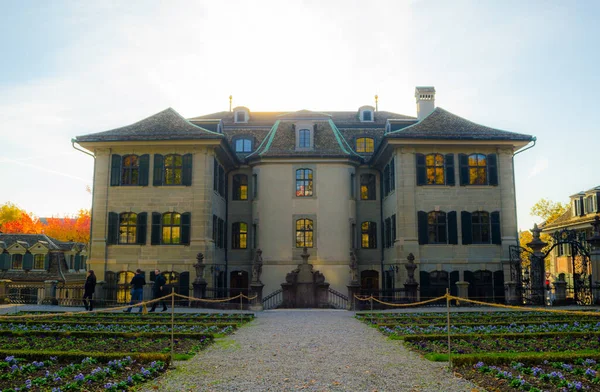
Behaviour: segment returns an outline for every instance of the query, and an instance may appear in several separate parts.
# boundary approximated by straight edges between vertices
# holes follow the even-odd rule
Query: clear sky
[[[373,104],[373,95],[379,94],[379,109],[415,116],[414,86],[431,85],[437,89],[436,105],[463,117],[488,126],[537,136],[537,146],[515,157],[519,228],[528,229],[534,224],[528,210],[541,197],[566,203],[569,195],[600,185],[597,154],[600,143],[598,120],[600,84],[600,1],[321,1],[83,1],[57,1],[9,0],[0,2],[0,204],[10,201],[39,216],[72,214],[91,205],[91,196],[85,188],[92,185],[93,159],[71,148],[72,137],[128,125],[171,106],[186,118],[228,109],[228,95],[233,94],[235,106],[246,106],[252,111],[293,110],[357,110],[361,105]]]

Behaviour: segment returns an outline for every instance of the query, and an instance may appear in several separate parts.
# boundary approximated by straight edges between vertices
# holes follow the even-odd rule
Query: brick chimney
[[[419,121],[428,116],[435,108],[435,88],[431,86],[417,86],[415,89],[415,95],[417,107],[417,117]]]

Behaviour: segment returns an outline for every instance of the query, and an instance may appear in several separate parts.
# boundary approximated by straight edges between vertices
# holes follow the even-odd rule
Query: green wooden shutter
[[[110,185],[113,186],[119,186],[121,183],[121,164],[122,160],[120,155],[114,154],[112,155],[111,164],[111,176]]]
[[[456,211],[451,211],[447,213],[448,235],[448,243],[451,244],[458,244],[457,223],[457,216]]]
[[[395,190],[395,160],[393,157],[390,163],[390,190]]]
[[[461,214],[462,241],[462,244],[465,245],[472,244],[472,214],[466,211],[462,211]]]
[[[81,255],[77,254],[74,259],[74,269],[75,271],[79,271],[81,268]]]
[[[501,236],[500,217],[500,213],[499,211],[495,211],[490,214],[491,218],[491,228],[492,244],[501,245]]]
[[[113,212],[109,212],[108,217],[108,227],[107,244],[118,244],[119,234],[119,215]]]
[[[10,269],[11,265],[10,255],[7,253],[3,253],[1,254],[0,255],[0,269],[2,270],[6,270]]]
[[[464,154],[459,154],[459,173],[460,185],[463,186],[469,185],[469,168],[468,155]]]
[[[182,184],[186,186],[191,186],[192,184],[192,167],[193,155],[191,154],[185,154],[182,158],[183,167],[182,172]]]
[[[497,186],[498,184],[497,158],[496,154],[488,154],[487,157],[488,180],[488,184],[493,186]]]
[[[454,154],[446,154],[445,157],[445,169],[446,185],[451,186],[455,186],[455,182],[454,161]]]
[[[33,254],[26,252],[23,259],[23,269],[28,271],[29,270],[33,269],[33,265],[34,259]]]
[[[46,254],[44,260],[44,268],[45,270],[49,270],[50,266],[50,254]]]
[[[416,156],[417,185],[425,185],[426,183],[426,164],[425,155],[423,154],[417,153]]]
[[[154,162],[153,185],[156,186],[161,186],[163,185],[163,181],[164,157],[160,154],[154,154]]]
[[[153,211],[152,216],[152,220],[151,241],[151,245],[160,245],[161,241],[161,214]]]
[[[392,241],[391,245],[393,248],[396,238],[396,216],[394,213],[391,218],[391,231]]]
[[[141,213],[137,214],[136,231],[136,243],[141,245],[145,245],[146,243],[147,225],[147,215],[146,211]]]
[[[149,182],[149,154],[145,154],[140,156],[139,161],[139,172],[138,185],[143,186],[148,186]]]
[[[600,212],[600,192],[596,192],[596,212]]]
[[[418,211],[418,238],[419,244],[423,245],[424,244],[428,244],[428,216],[427,212],[422,211]]]
[[[190,232],[191,218],[191,214],[189,213],[184,213],[182,214],[181,215],[181,244],[188,245],[190,244]]]
[[[579,210],[580,214],[578,215],[583,216],[585,216],[584,199],[583,195],[582,197],[579,198],[579,205],[580,209]]]

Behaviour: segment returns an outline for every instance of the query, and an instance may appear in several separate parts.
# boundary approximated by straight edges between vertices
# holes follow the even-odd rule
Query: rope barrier
[[[356,295],[353,296],[358,300],[363,301],[367,301],[374,300],[374,301],[384,305],[395,307],[410,307],[419,306],[425,304],[442,300],[446,298],[446,296],[445,295],[440,297],[428,300],[413,303],[403,304],[398,304],[390,303],[382,301],[377,298],[372,296],[365,298],[361,298]]]
[[[354,294],[354,298],[360,301],[375,301],[381,304],[393,307],[409,307],[418,306],[429,303],[444,300],[456,300],[458,303],[462,301],[479,305],[522,311],[530,311],[552,313],[559,314],[591,316],[600,316],[600,312],[599,312],[564,310],[557,309],[537,308],[523,307],[525,306],[506,305],[473,300],[466,298],[446,294],[443,296],[428,300],[406,304],[399,304],[389,303],[372,296],[366,297],[360,297]]]
[[[236,299],[240,298],[243,294],[240,294],[234,297],[230,297],[221,299],[211,299],[213,300],[206,299],[187,296],[175,293],[175,296],[179,297],[193,301],[203,302],[212,303],[218,303],[227,302]]]

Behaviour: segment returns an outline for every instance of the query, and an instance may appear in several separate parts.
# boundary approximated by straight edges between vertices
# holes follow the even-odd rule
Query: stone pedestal
[[[329,283],[327,283],[322,273],[313,270],[313,265],[308,263],[309,255],[305,247],[302,255],[303,261],[296,269],[286,275],[286,282],[281,284],[283,301],[282,307],[293,308],[300,308],[329,307],[328,300]]]
[[[404,284],[404,285],[406,292],[408,302],[417,302],[418,297],[417,295],[417,291],[419,284],[416,282],[408,282]]]
[[[352,282],[347,286],[348,290],[348,300],[347,309],[350,310],[356,310],[357,301],[354,295],[358,295],[360,291],[360,284],[357,282]]]
[[[8,291],[8,284],[12,282],[11,280],[0,280],[0,304],[5,304],[3,303],[8,302],[7,300],[9,292]]]
[[[566,300],[566,290],[567,282],[563,280],[558,280],[553,283],[555,290],[555,301],[554,299],[553,305],[565,305],[567,301]]]
[[[193,296],[196,298],[205,298],[206,296],[206,292],[207,282],[205,281],[195,281],[192,283],[193,287]]]
[[[469,298],[468,293],[469,282],[462,281],[458,281],[455,283],[457,287],[457,295],[458,297],[467,299]]]
[[[58,281],[54,280],[46,280],[48,281],[44,281],[44,300],[43,298],[42,304],[47,305],[57,305],[58,301],[56,297],[56,293],[57,289]]]
[[[264,310],[262,302],[264,284],[260,283],[254,283],[254,282],[250,284],[251,292],[250,297],[255,296],[256,296],[256,298],[252,300],[249,306],[249,310],[256,311],[260,311]]]
[[[505,300],[507,304],[512,305],[522,305],[522,300],[517,293],[517,282],[511,281],[507,281],[509,282],[505,282]]]

